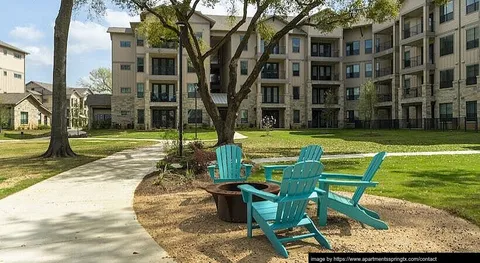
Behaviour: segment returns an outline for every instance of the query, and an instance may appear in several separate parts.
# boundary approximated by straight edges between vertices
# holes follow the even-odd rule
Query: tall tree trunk
[[[74,0],[62,0],[58,15],[55,21],[54,34],[54,53],[53,76],[53,95],[52,124],[51,137],[49,147],[42,157],[48,158],[61,157],[75,157],[76,155],[71,148],[68,139],[66,112],[67,110],[66,85],[66,69],[67,51],[68,37]]]
[[[217,142],[216,146],[219,146],[227,144],[233,144],[234,142],[235,127],[235,123],[237,116],[238,107],[229,107],[227,111],[226,119],[222,120],[221,118],[213,120],[214,125],[217,133]]]

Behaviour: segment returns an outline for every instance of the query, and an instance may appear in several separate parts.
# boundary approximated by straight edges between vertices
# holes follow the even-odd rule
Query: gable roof
[[[87,105],[90,106],[111,106],[111,94],[93,94],[89,96],[88,95],[86,102]]]
[[[34,97],[31,93],[3,93],[5,94],[0,94],[0,104],[7,105],[17,105],[23,101],[31,97],[33,102],[34,100],[36,104],[38,104],[36,105],[49,113],[51,113],[52,112],[42,105],[38,99]]]
[[[29,53],[21,49],[7,43],[0,40],[0,46],[8,48],[24,54],[29,54]]]
[[[110,34],[114,33],[127,34],[132,34],[133,32],[134,31],[130,28],[116,27],[110,27],[107,29],[107,33],[112,33]]]
[[[92,94],[91,90],[87,88],[83,88],[69,87],[67,85],[67,89],[66,92],[67,96],[71,96],[75,91],[79,94],[80,97],[84,97],[85,94],[88,93]],[[35,81],[31,81],[26,84],[26,86],[27,86],[32,83],[35,84],[48,91],[46,94],[52,94],[53,88],[53,84],[43,82]]]
[[[229,21],[229,16],[221,15],[208,15],[208,17],[216,22],[211,29],[212,30],[225,31],[229,31],[240,19],[241,21],[241,17],[236,17],[236,18],[233,24]],[[248,25],[250,24],[252,17],[247,17],[245,23],[236,31],[247,31]]]

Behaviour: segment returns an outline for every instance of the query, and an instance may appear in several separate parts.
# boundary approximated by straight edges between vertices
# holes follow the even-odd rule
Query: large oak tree
[[[220,4],[220,0],[111,0],[122,7],[134,12],[140,11],[146,17],[152,17],[156,19],[144,19],[140,27],[151,44],[157,44],[174,39],[178,39],[181,33],[177,22],[186,25],[185,35],[181,39],[193,66],[198,79],[198,91],[205,107],[214,124],[218,137],[217,145],[233,143],[237,113],[242,102],[249,93],[264,65],[268,60],[272,51],[279,41],[293,29],[298,28],[313,27],[322,32],[330,32],[338,27],[349,27],[362,20],[380,23],[398,15],[401,0],[254,0],[232,0],[221,2],[227,5],[232,24],[230,29],[214,46],[208,47],[195,37],[195,32],[192,26],[191,19],[194,14],[199,3],[211,7]],[[225,119],[222,118],[208,88],[209,76],[206,75],[209,57],[216,53],[242,25],[246,25],[246,32],[241,32],[244,36],[238,47],[234,50],[228,63],[229,75],[226,89],[228,108]],[[268,43],[244,83],[240,83],[240,87],[237,91],[237,70],[239,58],[250,37],[258,32]],[[272,15],[281,18],[285,23],[282,29],[275,31],[269,27],[267,21]],[[247,8],[252,5],[256,10],[251,18],[247,20]]]

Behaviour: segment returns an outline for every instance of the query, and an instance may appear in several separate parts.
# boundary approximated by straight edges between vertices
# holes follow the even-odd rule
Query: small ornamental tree
[[[360,92],[359,103],[359,111],[362,117],[366,123],[369,123],[369,128],[372,128],[372,121],[374,113],[374,108],[377,102],[377,96],[375,84],[370,80],[369,80],[361,86]]]
[[[267,137],[268,136],[270,135],[270,132],[273,128],[277,121],[273,116],[267,116],[267,115],[262,118],[262,125],[263,129],[265,129]]]

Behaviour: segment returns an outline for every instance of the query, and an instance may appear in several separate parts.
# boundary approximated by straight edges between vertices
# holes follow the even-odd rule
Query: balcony
[[[270,58],[273,59],[285,59],[286,57],[286,46],[276,45],[270,54]],[[257,45],[255,49],[257,50],[257,57],[260,57],[264,52],[266,45],[264,46],[260,46],[260,49]]]
[[[332,98],[327,98],[327,97],[323,95],[324,96],[316,97],[312,97],[312,104],[316,105],[321,104],[338,104],[339,99],[338,96],[332,96]]]
[[[310,59],[313,61],[339,62],[341,61],[340,52],[339,50],[330,50],[332,51],[314,52],[312,51],[310,55]]]
[[[417,57],[413,57],[407,60],[403,60],[403,69],[412,68],[423,65],[423,56],[415,56]]]
[[[423,33],[423,23],[420,23],[403,30],[403,39],[407,39],[416,35]]]
[[[333,74],[333,75],[321,76],[313,76],[311,77],[312,81],[339,81],[340,74]]]
[[[420,43],[421,41],[420,40],[425,36],[429,37],[433,37],[435,36],[434,31],[434,21],[430,21],[427,30],[425,31],[423,23],[420,23],[410,27],[403,30],[403,37],[400,43],[402,45],[404,45],[408,43],[416,42]]]
[[[393,71],[391,67],[386,67],[379,69],[375,71],[375,76],[376,78],[380,78],[385,76],[392,75]]]
[[[351,95],[346,95],[346,99],[347,101],[351,101],[358,100],[360,96],[361,95],[355,95],[349,94]]]
[[[391,102],[392,100],[392,94],[377,94],[377,100],[379,103],[384,102]]]
[[[393,48],[393,42],[391,41],[385,41],[387,42],[379,43],[377,44],[375,48],[375,52],[377,53],[388,50]]]
[[[170,56],[168,57],[173,57],[178,54],[178,43],[176,42],[165,42],[159,45],[151,45],[146,48],[146,53],[160,53],[163,55]]]
[[[277,70],[278,71],[272,70],[265,70],[261,72],[261,76],[262,82],[269,83],[275,83],[282,82],[282,83],[286,81],[286,72]]]
[[[412,87],[408,88],[408,87],[403,89],[403,98],[406,99],[414,98],[418,98],[422,96],[422,87],[420,86],[416,87]]]
[[[162,93],[151,93],[151,102],[176,102],[176,95],[172,94]]]
[[[285,102],[285,95],[280,95],[274,96],[274,95],[262,93],[262,103],[267,104],[284,104]]]

